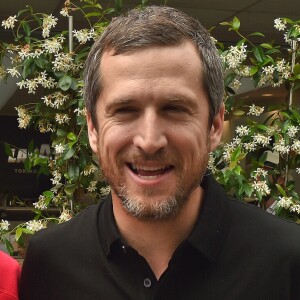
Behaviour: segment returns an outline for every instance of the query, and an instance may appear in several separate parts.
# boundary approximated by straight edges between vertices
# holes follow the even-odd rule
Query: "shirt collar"
[[[107,257],[110,253],[113,246],[113,245],[120,244],[122,240],[122,238],[117,227],[115,219],[113,213],[112,198],[110,193],[104,200],[102,206],[102,207],[99,212],[98,220],[99,228],[100,240],[105,254]]]
[[[211,262],[214,261],[220,250],[227,235],[230,223],[230,220],[227,203],[226,205],[227,195],[223,189],[214,179],[211,175],[206,175],[202,181],[201,185],[204,190],[204,196],[199,217],[191,234],[187,239],[187,241],[203,253]]]
[[[200,251],[212,262],[218,254],[229,228],[230,219],[228,215],[226,201],[227,196],[222,187],[215,181],[211,175],[206,175],[202,181],[201,185],[204,190],[204,195],[200,215],[192,232],[187,239],[188,242]],[[126,246],[126,242],[122,238],[117,227],[113,213],[112,200],[110,193],[103,202],[99,214],[98,219],[100,239],[105,255],[109,256],[114,247],[120,248]]]

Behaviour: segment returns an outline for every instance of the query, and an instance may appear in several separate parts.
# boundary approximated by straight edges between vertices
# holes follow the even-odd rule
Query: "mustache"
[[[126,153],[118,155],[116,160],[117,164],[122,161],[127,161],[134,164],[136,163],[148,161],[162,162],[165,164],[172,164],[171,162],[175,163],[175,156],[166,152],[164,149],[162,149],[152,154],[146,153],[141,149],[134,149],[134,150],[126,152]],[[176,161],[179,160],[177,156]]]

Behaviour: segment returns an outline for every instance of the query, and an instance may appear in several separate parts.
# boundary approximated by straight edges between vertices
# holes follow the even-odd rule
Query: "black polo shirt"
[[[207,177],[204,186],[205,192],[203,204],[198,220],[191,234],[175,251],[166,270],[158,281],[145,259],[123,241],[117,228],[112,211],[112,203],[110,197],[96,206],[91,207],[67,223],[42,232],[34,237],[28,250],[21,279],[21,299],[110,299],[114,300],[129,299],[135,300],[152,299],[171,300],[182,299],[243,299],[276,299],[300,299],[300,230],[299,226],[268,214],[256,207],[228,198],[222,189],[212,178]]]

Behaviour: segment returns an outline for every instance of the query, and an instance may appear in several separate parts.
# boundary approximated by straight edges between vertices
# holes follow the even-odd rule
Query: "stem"
[[[292,72],[295,66],[296,54],[297,43],[294,39],[292,42],[292,57],[291,66]],[[289,96],[288,109],[290,110],[293,103],[293,92],[294,82],[292,82],[290,88],[289,92]],[[289,154],[287,154],[286,161],[286,167],[284,181],[285,187],[286,187],[288,179],[289,171],[288,161],[289,159]]]

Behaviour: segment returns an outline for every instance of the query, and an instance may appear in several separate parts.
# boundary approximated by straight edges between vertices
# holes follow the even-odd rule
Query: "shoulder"
[[[277,251],[280,253],[288,252],[288,254],[294,254],[298,257],[300,263],[300,226],[293,222],[289,221],[268,213],[259,207],[234,199],[227,199],[230,212],[231,231],[240,236],[239,239],[243,239],[242,235],[250,243],[266,249],[269,248],[270,251]]]
[[[70,242],[74,243],[80,239],[82,243],[92,235],[94,235],[97,228],[97,223],[98,213],[102,205],[105,200],[100,200],[99,204],[92,205],[88,207],[70,220],[64,223],[50,226],[46,229],[40,231],[30,238],[30,246],[37,244],[41,247],[48,248],[51,246],[55,247],[55,245],[66,245]]]
[[[20,276],[20,270],[21,272],[20,266],[17,261],[5,253],[1,251],[0,252],[0,274],[5,274],[5,276],[1,276],[0,281],[0,299],[9,299],[14,300],[12,299],[17,299],[18,291],[18,284]]]

